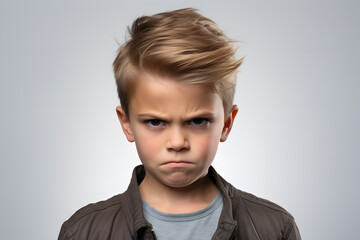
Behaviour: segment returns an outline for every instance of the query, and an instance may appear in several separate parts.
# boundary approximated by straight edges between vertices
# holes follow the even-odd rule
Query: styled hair
[[[226,37],[219,27],[211,20],[199,14],[196,9],[187,8],[173,11],[160,13],[150,16],[143,16],[136,19],[130,28],[128,28],[130,38],[122,45],[120,46],[116,57],[113,63],[114,73],[116,81],[118,94],[122,108],[127,116],[129,116],[129,102],[133,87],[136,86],[136,81],[141,74],[145,73],[169,77],[188,84],[195,84],[206,87],[211,91],[219,94],[222,100],[225,114],[229,113],[232,107],[235,89],[237,68],[241,65],[243,58],[238,61],[235,57],[236,49],[230,39]]]

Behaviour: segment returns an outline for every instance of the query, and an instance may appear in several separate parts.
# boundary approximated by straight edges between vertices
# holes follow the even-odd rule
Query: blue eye
[[[147,120],[145,121],[148,126],[156,128],[157,127],[163,126],[164,124],[165,123],[161,120],[155,119],[151,119],[153,120]]]
[[[189,121],[190,126],[191,125],[198,126],[203,126],[207,125],[210,121],[208,119],[204,118],[196,118]]]

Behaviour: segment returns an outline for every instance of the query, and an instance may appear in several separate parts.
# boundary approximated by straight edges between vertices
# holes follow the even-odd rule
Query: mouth
[[[192,164],[191,162],[185,161],[170,161],[163,164],[163,165],[168,167],[179,168],[186,167]]]

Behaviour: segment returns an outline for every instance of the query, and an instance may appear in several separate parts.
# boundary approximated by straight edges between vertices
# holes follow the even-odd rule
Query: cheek
[[[217,136],[213,135],[208,135],[204,136],[201,136],[203,137],[197,139],[194,143],[194,147],[196,147],[196,152],[197,152],[204,158],[209,158],[212,160],[216,153],[219,141]]]
[[[135,139],[136,146],[139,156],[142,161],[151,158],[155,156],[161,151],[162,143],[162,139],[158,137],[152,136],[153,137],[140,136],[139,137]]]

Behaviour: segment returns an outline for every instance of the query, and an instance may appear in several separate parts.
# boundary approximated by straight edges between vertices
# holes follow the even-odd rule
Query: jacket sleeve
[[[282,239],[285,240],[301,240],[301,236],[298,228],[294,220],[294,219],[291,218],[287,223],[285,229],[284,234]]]
[[[72,240],[68,237],[66,229],[64,225],[66,224],[64,223],[61,228],[58,238],[58,240]]]

